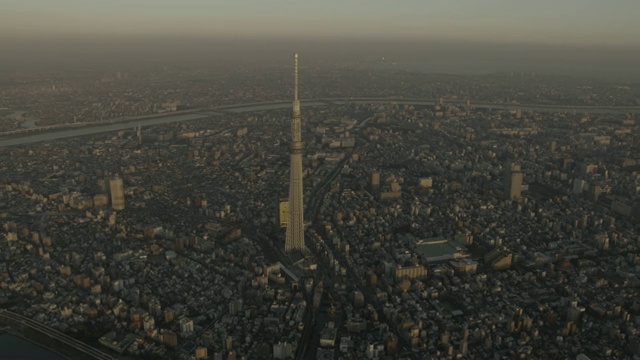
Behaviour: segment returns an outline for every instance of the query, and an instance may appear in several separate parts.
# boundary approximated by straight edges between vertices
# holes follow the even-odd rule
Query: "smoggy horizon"
[[[400,69],[427,72],[462,74],[478,74],[502,71],[520,71],[620,79],[640,79],[640,72],[635,65],[640,58],[640,24],[635,17],[640,11],[640,2],[632,0],[582,0],[519,2],[508,0],[407,0],[400,2],[381,0],[274,0],[270,1],[252,0],[219,1],[215,0],[113,0],[95,1],[73,0],[5,0],[0,15],[0,71],[45,71],[157,66],[204,66],[222,69],[232,66],[248,69],[282,66],[293,51],[300,52],[303,66],[380,63],[382,58]]]
[[[264,1],[256,0],[217,1],[213,0],[140,0],[136,1],[108,0],[93,2],[78,0],[5,0],[0,18],[0,33],[9,38],[87,36],[157,36],[249,38],[262,37],[280,38],[285,37],[361,39],[366,38],[488,42],[495,43],[528,43],[543,44],[640,46],[640,25],[635,18],[640,11],[640,3],[632,0],[607,1],[603,0],[567,0],[560,2],[549,0],[515,3],[510,0],[434,0],[427,3],[421,0],[407,0],[397,3],[384,0],[350,0],[300,1],[282,0]]]
[[[275,38],[266,36],[250,38],[139,36],[117,37],[78,36],[74,38],[51,36],[47,38],[12,39],[0,38],[0,46],[4,50],[0,57],[0,71],[27,71],[92,70],[155,66],[179,66],[254,68],[278,67],[287,65],[291,53],[300,52],[302,66],[329,66],[349,63],[383,65],[396,64],[398,69],[433,73],[478,74],[512,71],[559,75],[573,75],[635,81],[640,79],[640,73],[635,65],[640,57],[640,47],[604,46],[567,46],[543,44],[531,44],[405,39],[399,40],[363,38],[357,40],[322,38]]]

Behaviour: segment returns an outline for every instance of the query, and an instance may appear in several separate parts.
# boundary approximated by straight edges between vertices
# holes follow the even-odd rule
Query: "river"
[[[138,125],[143,127],[178,122],[203,119],[221,115],[222,112],[241,113],[290,108],[292,102],[282,101],[275,101],[271,102],[257,103],[212,108],[203,113],[195,113],[172,115],[153,118],[146,118],[138,120],[129,119],[125,122],[112,123],[105,125],[98,125],[38,133],[17,137],[18,136],[0,139],[0,147],[20,145],[95,134],[130,129]],[[547,112],[565,112],[611,114],[640,113],[640,107],[589,107],[581,106],[506,104],[472,103],[472,108],[481,108],[510,110],[521,109],[526,111]],[[334,104],[358,103],[362,104],[383,103],[394,103],[402,105],[431,106],[435,104],[435,99],[389,99],[367,98],[337,98],[333,99],[318,99],[301,102],[302,107],[326,106]],[[460,100],[452,101],[447,99],[447,103],[455,103],[464,107],[464,101]]]
[[[106,125],[97,125],[93,126],[37,133],[30,135],[18,137],[12,137],[0,140],[0,147],[34,143],[59,139],[83,136],[101,133],[117,131],[128,129],[132,129],[139,125],[143,127],[170,123],[208,118],[216,114],[182,114],[180,115],[170,116],[127,122],[113,123]]]
[[[22,359],[63,360],[64,358],[57,354],[48,350],[47,349],[20,337],[8,333],[0,334],[0,359]]]

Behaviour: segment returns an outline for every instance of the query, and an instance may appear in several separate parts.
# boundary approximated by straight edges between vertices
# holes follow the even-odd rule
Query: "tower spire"
[[[293,112],[293,117],[300,116],[299,90],[298,64],[298,54],[294,52],[294,89]]]
[[[298,101],[298,89],[299,85],[298,74],[298,54],[294,52],[294,101]]]

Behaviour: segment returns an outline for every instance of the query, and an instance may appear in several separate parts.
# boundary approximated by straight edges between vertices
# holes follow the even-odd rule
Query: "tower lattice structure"
[[[294,97],[291,124],[291,141],[289,149],[291,163],[290,168],[289,200],[288,219],[285,243],[285,251],[300,250],[305,250],[304,239],[303,189],[302,162],[302,157],[304,146],[301,136],[301,124],[300,103],[298,97],[298,53],[294,54]]]

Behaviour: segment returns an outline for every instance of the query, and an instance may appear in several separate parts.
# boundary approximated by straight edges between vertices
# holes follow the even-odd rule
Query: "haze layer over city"
[[[4,0],[0,18],[0,358],[97,359],[628,359],[640,357],[640,137],[639,2],[630,1],[416,1],[266,1],[142,0],[136,1]]]

